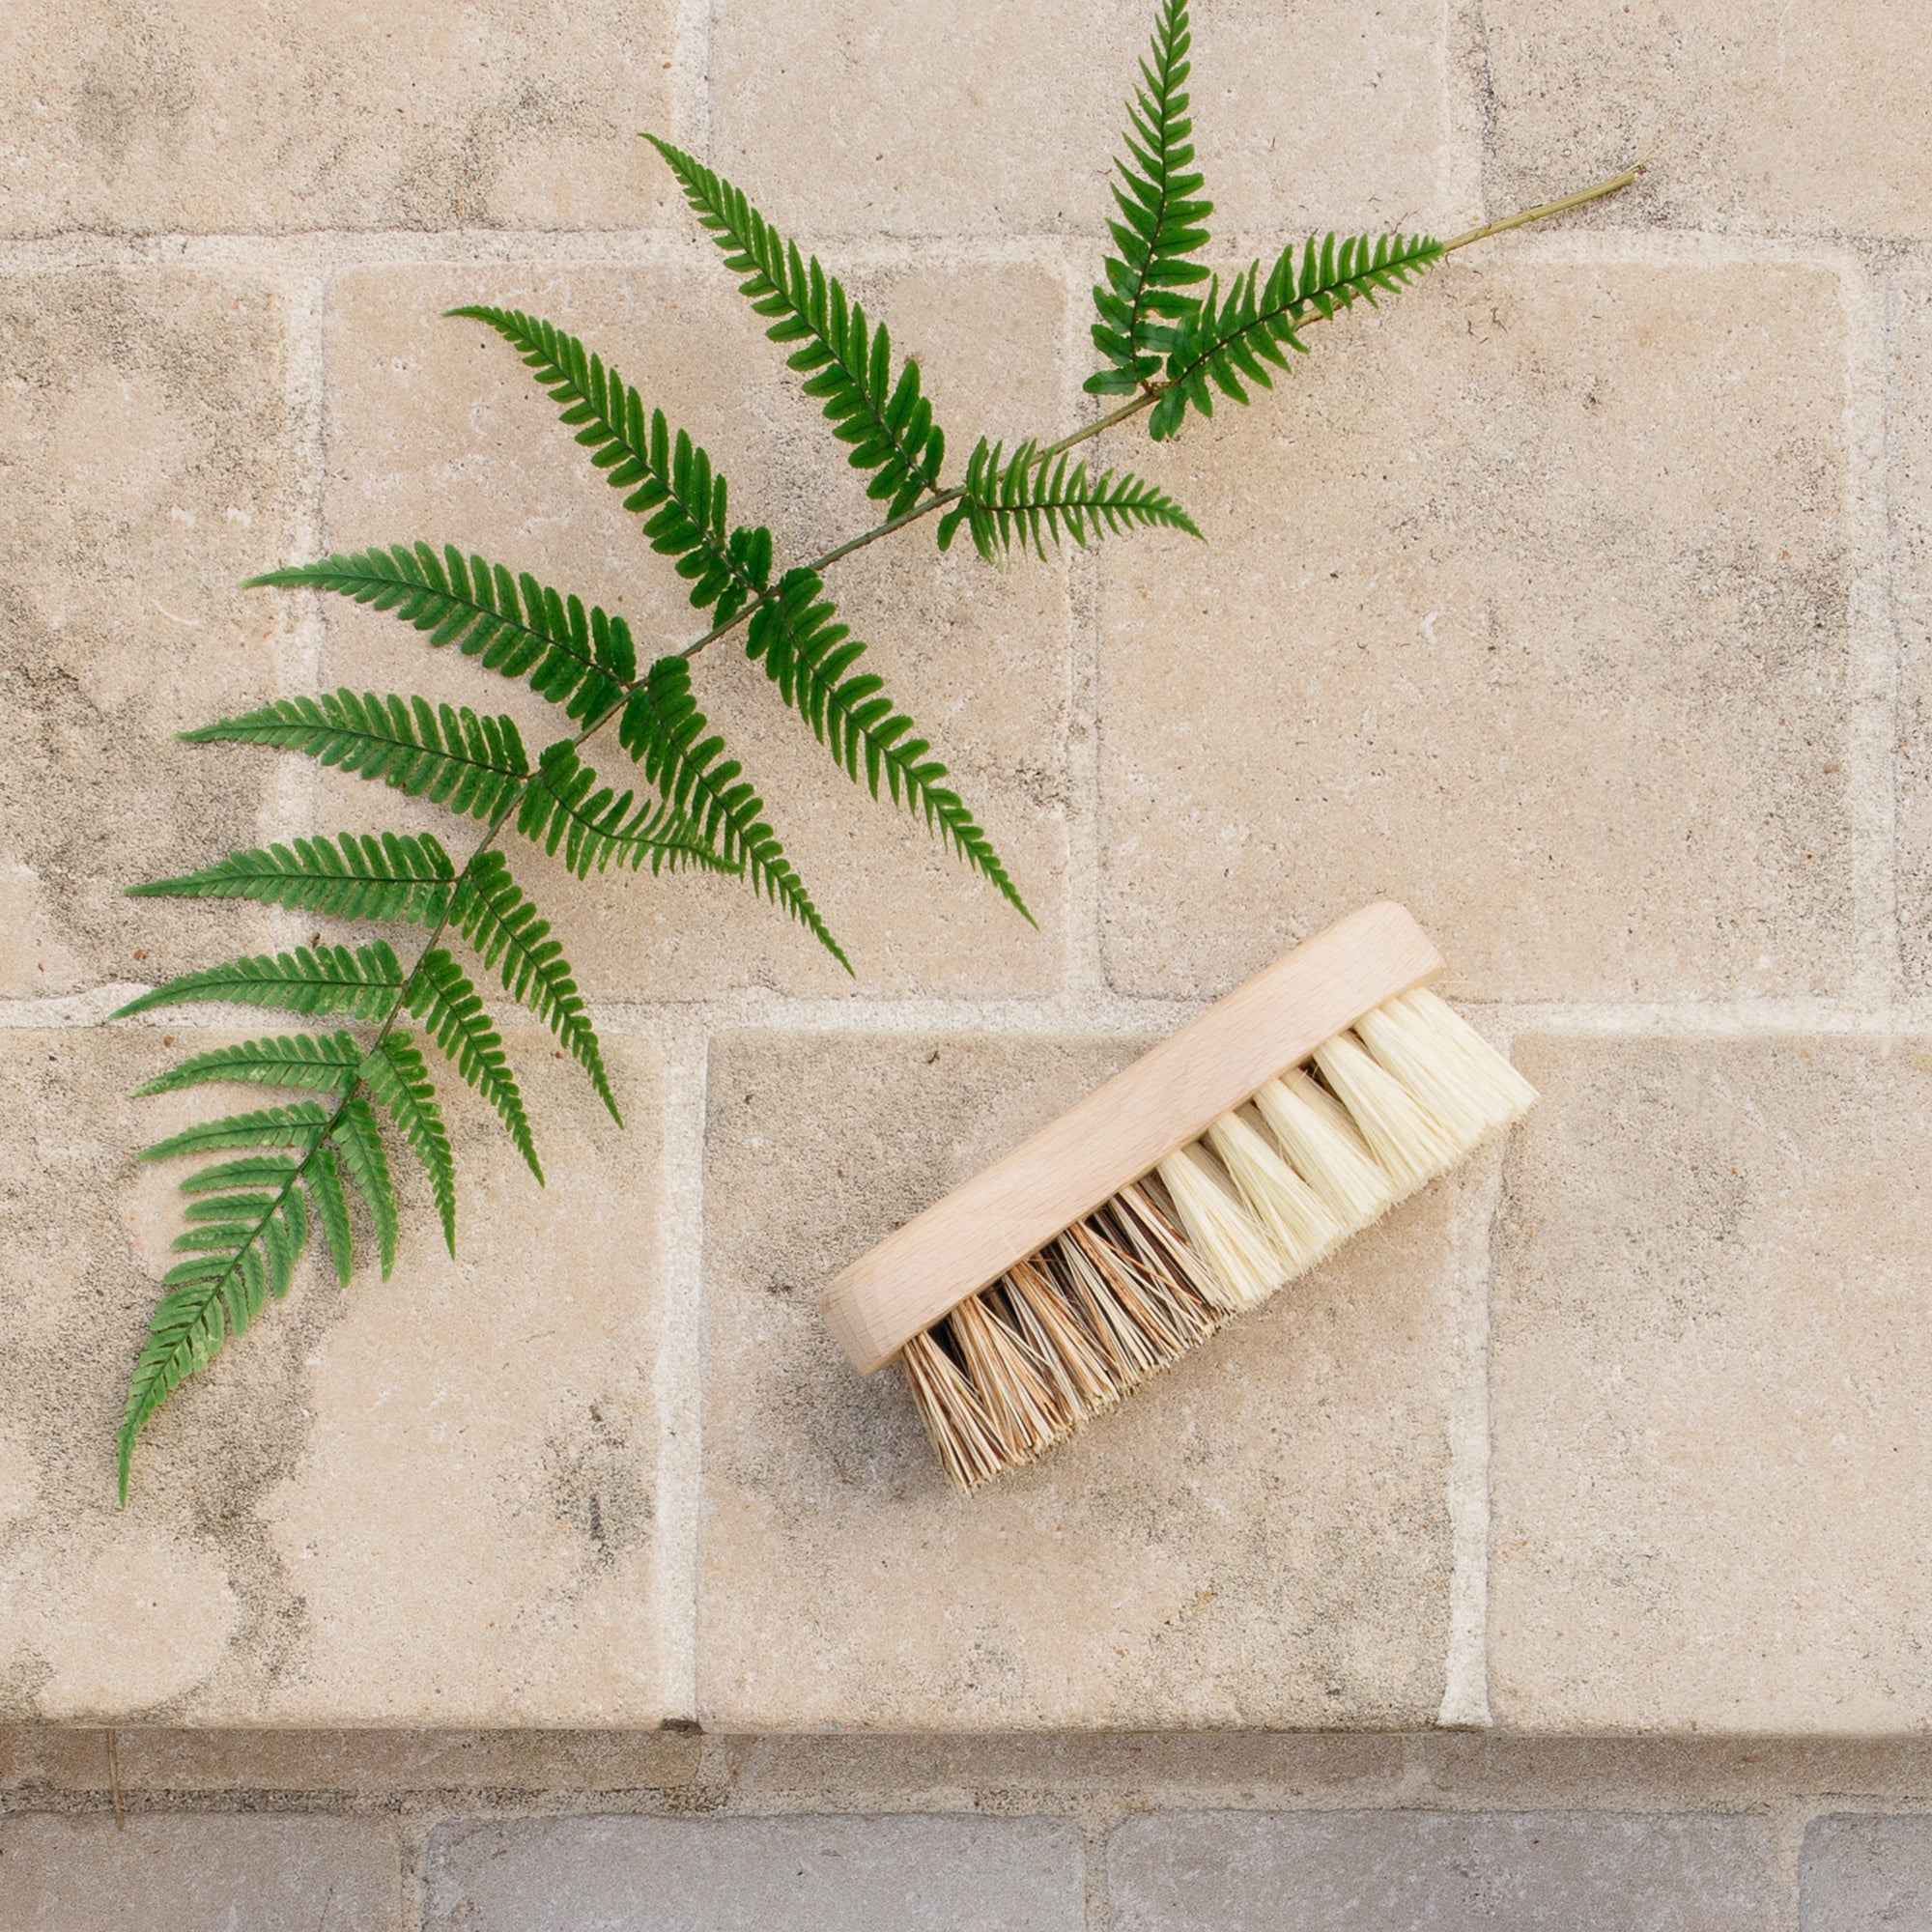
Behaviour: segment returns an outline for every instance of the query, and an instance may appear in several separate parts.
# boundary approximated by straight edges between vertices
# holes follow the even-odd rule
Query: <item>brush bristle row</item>
[[[1311,1070],[1291,1067],[1206,1131],[907,1344],[900,1356],[916,1405],[948,1475],[963,1491],[1033,1460],[1204,1340],[1232,1316],[1254,1307],[1524,1112],[1537,1094],[1518,1071],[1435,994],[1417,989],[1387,1002],[1314,1051]]]

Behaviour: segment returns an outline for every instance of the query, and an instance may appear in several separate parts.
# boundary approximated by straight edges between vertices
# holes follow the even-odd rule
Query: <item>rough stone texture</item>
[[[1771,1922],[1770,1835],[1762,1820],[1546,1813],[1473,1815],[1423,1812],[1357,1811],[1324,1814],[1166,1814],[1128,1820],[1114,1832],[1107,1850],[1114,1932],[1468,1932],[1489,1926],[1529,1932],[1753,1932]]]
[[[1487,187],[1498,208],[1534,203],[1648,157],[1653,170],[1637,194],[1601,210],[1591,218],[1787,233],[1919,238],[1932,234],[1927,162],[1921,147],[1897,136],[1932,112],[1932,57],[1921,19],[1905,11],[1830,4],[1798,9],[1764,0],[1719,0],[1687,12],[1657,0],[1586,0],[1554,13],[1531,0],[1486,0],[1477,61],[1492,131]]]
[[[575,1932],[589,1924],[618,1932],[1082,1932],[1085,1921],[1080,1835],[1068,1823],[1033,1820],[826,1817],[811,1819],[570,1819],[442,1827],[429,1846],[427,1932]]]
[[[674,40],[674,9],[664,0],[591,0],[558,12],[490,0],[456,8],[420,0],[372,13],[349,0],[277,0],[243,8],[218,0],[113,1],[80,8],[25,0],[0,16],[0,232],[24,235],[83,228],[139,232],[387,228],[641,226],[669,209],[662,168],[633,135],[638,127],[670,129],[668,74]]]
[[[581,335],[709,450],[730,484],[733,518],[771,524],[781,567],[810,557],[879,519],[839,447],[714,261],[684,270],[582,270],[542,280],[501,270],[368,270],[344,278],[331,302],[330,545],[450,539],[627,614],[643,659],[700,636],[708,624],[592,467],[507,345],[479,324],[440,319],[460,300],[530,308]],[[867,990],[994,995],[1052,986],[1065,932],[1064,827],[1067,609],[1062,567],[1034,563],[995,577],[962,539],[944,559],[922,529],[838,564],[827,583],[895,700],[933,742],[1044,926],[1036,935],[989,884],[945,853],[919,823],[850,782],[742,648],[743,633],[713,645],[695,668],[698,700],[758,786],[774,825]],[[517,857],[584,980],[607,998],[675,999],[753,982],[797,991],[840,992],[855,983],[775,908],[749,903],[744,883],[714,877],[604,879],[581,888],[525,849]],[[1064,296],[1037,270],[911,270],[856,284],[905,352],[917,349],[937,412],[964,439],[981,428],[1012,440],[1055,416]],[[554,708],[449,653],[431,662],[420,637],[348,605],[331,614],[326,680],[430,693],[518,716],[533,750],[566,729]],[[371,810],[365,788],[345,779],[325,793],[329,823],[357,824]],[[639,774],[608,735],[594,763],[622,787]]]
[[[1892,604],[1900,633],[1900,688],[1895,748],[1897,781],[1897,851],[1902,964],[1912,985],[1921,989],[1932,982],[1932,275],[1903,277],[1890,315],[1895,355],[1893,429],[1889,475],[1895,554]]]
[[[135,1029],[0,1035],[7,1142],[0,1162],[5,1246],[23,1285],[4,1343],[8,1412],[0,1445],[0,1681],[11,1715],[74,1719],[453,1720],[654,1721],[660,1712],[649,1602],[657,1433],[648,1384],[655,1318],[656,1069],[648,1047],[620,1039],[607,1048],[631,1131],[620,1137],[574,1066],[553,1061],[550,1036],[514,1028],[507,1037],[552,1173],[542,1194],[472,1095],[445,1094],[459,1149],[461,1262],[441,1254],[427,1193],[412,1166],[398,1167],[405,1229],[395,1280],[380,1283],[370,1256],[345,1293],[310,1260],[289,1299],[174,1397],[142,1438],[128,1510],[113,1506],[113,1437],[128,1376],[179,1217],[172,1171],[133,1164],[132,1150],[215,1109],[207,1091],[130,1102],[128,1090],[174,1059],[224,1037]]]
[[[1405,900],[1454,963],[1453,988],[1472,997],[1533,999],[1814,992],[1841,983],[1848,960],[1850,841],[1845,791],[1848,573],[1841,327],[1833,278],[1797,268],[1554,267],[1458,260],[1386,314],[1310,333],[1312,353],[1258,410],[1224,409],[1165,453],[1136,447],[1132,459],[1191,507],[1211,544],[1174,555],[1112,545],[1100,565],[1106,961],[1115,986],[1136,994],[1222,991],[1300,936],[1378,894]]]
[[[283,375],[285,301],[262,277],[173,270],[0,274],[0,753],[11,781],[0,792],[0,996],[57,994],[104,980],[143,980],[208,960],[221,941],[196,909],[123,897],[128,883],[190,867],[252,838],[270,770],[261,756],[178,745],[171,734],[219,715],[248,690],[274,695],[284,614],[236,587],[241,577],[279,558],[289,540],[291,463]]]
[[[812,233],[969,234],[1073,231],[1097,235],[1114,211],[1107,182],[1135,56],[1147,47],[1151,11],[1135,0],[1076,0],[1044,16],[1019,0],[924,0],[918,8],[857,0],[797,9],[772,0],[720,0],[712,39],[714,160],[776,221]],[[1445,127],[1443,13],[1411,0],[1371,10],[1263,5],[1260,0],[1205,0],[1194,8],[1191,93],[1200,157],[1220,234],[1280,236],[1320,223],[1386,228],[1446,217],[1438,146]],[[810,154],[810,170],[785,166],[782,156]]]
[[[724,1037],[712,1054],[707,1159],[707,1346],[700,1716],[724,1729],[861,1723],[895,1728],[1203,1725],[1388,1726],[1429,1721],[1440,1703],[1449,1562],[1446,1414],[1450,1330],[1467,1241],[1482,1237],[1469,1194],[1445,1183],[1029,1470],[960,1501],[948,1489],[895,1369],[862,1383],[816,1317],[817,1288],[839,1266],[1097,1083],[1141,1043],[1075,1038],[745,1037]]]
[[[119,1830],[113,1816],[67,1817],[28,1815],[0,1822],[0,1919],[14,1932],[113,1932],[136,1924],[146,1932],[208,1932],[217,1927],[243,1932],[400,1932],[405,1923],[398,1851],[392,1828],[384,1820],[316,1817],[137,1817]]]
[[[1932,1144],[1932,1050],[1908,1040],[1519,1040],[1518,1060],[1546,1095],[1510,1153],[1492,1301],[1493,1492],[1491,1582],[1491,1690],[1497,1720],[1514,1727],[1563,1730],[1895,1731],[1921,1728],[1930,1716],[1932,1431],[1918,1394],[1932,1370],[1924,1181]]]
[[[1802,1932],[1875,1932],[1932,1921],[1932,1819],[1924,1816],[1872,1816],[1841,1815],[1815,1820],[1805,1832],[1800,1874]]]

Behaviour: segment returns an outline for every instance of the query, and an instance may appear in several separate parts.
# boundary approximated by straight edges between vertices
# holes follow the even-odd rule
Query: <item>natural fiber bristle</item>
[[[1032,1461],[1211,1335],[1231,1315],[1252,1308],[1532,1105],[1536,1090],[1435,995],[1419,989],[1387,1002],[1314,1051],[1314,1069],[1289,1068],[1174,1153],[907,1344],[901,1354],[909,1387],[944,1468],[961,1491]]]

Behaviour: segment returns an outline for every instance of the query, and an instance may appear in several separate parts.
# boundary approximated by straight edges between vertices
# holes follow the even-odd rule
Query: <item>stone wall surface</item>
[[[128,1504],[114,1501],[113,1426],[178,1222],[170,1174],[138,1150],[211,1110],[202,1093],[129,1096],[184,1051],[295,1025],[235,1008],[109,1019],[136,990],[241,952],[305,944],[329,922],[254,907],[127,897],[239,846],[346,829],[473,830],[423,800],[243,747],[188,747],[175,734],[281,695],[414,690],[510,716],[535,748],[556,714],[377,610],[238,586],[290,562],[376,542],[453,543],[622,610],[642,648],[680,648],[706,623],[473,301],[529,308],[579,333],[690,429],[784,561],[823,554],[879,515],[656,158],[632,131],[665,131],[737,180],[917,352],[956,471],[973,440],[1065,435],[1098,413],[1084,378],[1120,103],[1149,25],[1126,0],[595,0],[576,7],[22,0],[0,10],[0,1719],[30,1725],[412,1727],[301,1788],[435,1791],[453,1779],[451,1727],[633,1733],[631,1782],[668,1790],[690,1727],[781,1740],[847,1730],[1079,1737],[1111,1821],[856,1834],[848,1852],[744,1827],[744,1859],[665,1830],[616,1832],[581,1913],[630,1923],[627,1887],[724,1859],[742,1921],[773,1919],[790,1864],[850,1857],[853,1900],[908,1861],[932,1923],[1009,1891],[1035,1925],[1303,1923],[1242,1916],[1293,1867],[1306,1923],[1347,1924],[1349,1873],[1406,1873],[1365,1922],[1587,1924],[1604,1895],[1659,1925],[1890,1923],[1932,1872],[1915,1803],[1855,1755],[1932,1724],[1932,26],[1908,8],[1197,0],[1193,109],[1225,267],[1314,225],[1457,232],[1644,156],[1620,196],[1458,254],[1377,310],[1308,332],[1311,353],[1158,448],[1116,429],[1095,447],[1179,496],[1207,543],[1141,532],[993,572],[925,524],[828,566],[869,663],[943,757],[1026,895],[1037,928],[890,804],[873,808],[786,709],[734,636],[693,668],[715,723],[854,963],[850,977],[740,879],[612,871],[584,882],[526,844],[514,857],[591,1002],[625,1119],[621,1133],[547,1034],[507,1028],[549,1184],[539,1191],[475,1094],[444,1094],[460,1158],[462,1243],[443,1252],[426,1186],[400,1169],[401,1252],[386,1282],[366,1261],[346,1291],[315,1261],[147,1430]],[[1452,962],[1444,983],[1540,1086],[1539,1112],[1047,1463],[964,1502],[953,1498],[894,1378],[849,1373],[813,1312],[834,1270],[1288,945],[1378,894],[1423,917]],[[529,1924],[516,1888],[539,1893],[582,1849],[549,1828],[457,1806],[415,1838],[314,1821],[172,1825],[168,1772],[111,1842],[57,1761],[65,1732],[10,1789],[0,1920],[63,1925],[69,1879],[110,1859],[205,1870],[209,1902],[263,1862],[341,1877],[334,1923]],[[1761,1804],[1741,1785],[1719,1820],[1685,1786],[1592,1824],[1556,1759],[1465,1823],[1412,1766],[1296,1825],[1280,1767],[1132,1809],[1097,1733],[1501,1733],[1808,1739],[1855,1753]],[[587,1742],[503,1777],[519,1791],[625,1787]],[[1221,1904],[1189,1877],[1205,1861],[1236,1889]],[[266,1758],[222,1790],[283,1788]]]

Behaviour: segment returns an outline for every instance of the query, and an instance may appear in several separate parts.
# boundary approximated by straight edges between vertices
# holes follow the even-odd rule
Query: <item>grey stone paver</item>
[[[1932,1923],[1932,1816],[1840,1815],[1814,1820],[1805,1833],[1801,1863],[1801,1932],[1914,1932]]]

